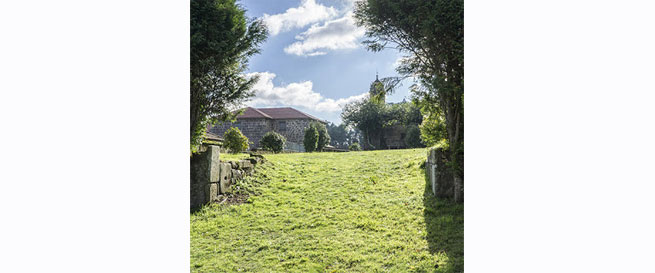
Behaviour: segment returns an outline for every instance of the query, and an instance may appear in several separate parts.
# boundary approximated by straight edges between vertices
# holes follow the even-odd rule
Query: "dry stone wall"
[[[232,192],[232,186],[234,182],[241,179],[246,175],[251,174],[257,164],[262,164],[265,160],[262,155],[251,155],[251,157],[245,160],[235,161],[220,161],[220,147],[212,145],[203,147],[203,151],[191,158],[190,201],[190,205],[192,209],[198,208],[207,203],[217,201],[221,195]]]

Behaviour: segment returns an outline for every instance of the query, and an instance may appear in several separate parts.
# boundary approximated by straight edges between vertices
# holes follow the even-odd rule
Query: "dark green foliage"
[[[259,47],[267,37],[267,30],[262,20],[251,20],[246,17],[244,9],[236,4],[235,0],[192,0],[190,4],[191,9],[190,36],[190,129],[191,151],[195,151],[202,140],[208,125],[221,121],[232,120],[236,115],[236,111],[244,100],[252,95],[251,88],[258,78],[246,78],[243,74],[246,70],[249,57],[259,52]]]
[[[421,133],[418,126],[414,125],[410,125],[408,129],[407,130],[404,140],[408,148],[414,148],[425,147],[422,142],[421,139]]]
[[[374,147],[371,143],[371,139],[379,138],[384,128],[387,128],[396,125],[402,125],[407,126],[420,124],[422,120],[422,116],[418,107],[414,103],[406,102],[391,104],[380,104],[378,101],[364,100],[350,103],[344,106],[341,117],[345,125],[353,126],[361,131],[363,135],[363,148],[367,150],[378,148],[384,149],[386,147]]]
[[[285,137],[276,132],[272,131],[269,131],[264,135],[260,141],[260,144],[263,148],[274,152],[277,153],[281,152],[284,148],[286,141]]]
[[[232,127],[226,131],[224,135],[224,147],[228,149],[230,152],[235,154],[247,150],[249,146],[249,141],[247,137],[243,135],[239,129],[235,127]]]
[[[352,151],[361,151],[361,145],[360,147],[359,143],[355,142],[356,143],[352,143],[349,147],[349,150]]]
[[[364,0],[355,3],[354,17],[358,25],[367,28],[366,35],[369,39],[363,42],[373,51],[379,51],[385,48],[395,48],[406,55],[397,69],[400,74],[406,77],[410,76],[418,78],[420,84],[414,86],[413,93],[427,104],[435,106],[427,109],[438,109],[443,113],[449,146],[454,151],[449,158],[454,169],[453,175],[456,182],[463,185],[464,107],[464,0],[407,0],[403,1],[387,0]]]
[[[311,122],[309,127],[314,127],[318,133],[319,135],[317,144],[316,149],[316,151],[322,151],[324,147],[328,145],[330,142],[331,138],[328,132],[326,127],[323,123],[317,122]]]
[[[311,126],[305,129],[304,138],[303,144],[306,152],[312,152],[317,150],[318,143],[319,139],[319,133],[315,127]]]
[[[361,141],[361,132],[356,128],[354,128],[343,123],[338,126],[332,123],[328,123],[327,127],[328,133],[330,137],[330,145],[338,148],[347,149],[352,143]]]

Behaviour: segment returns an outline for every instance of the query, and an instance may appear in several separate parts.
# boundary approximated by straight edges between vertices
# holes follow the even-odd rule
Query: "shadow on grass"
[[[425,175],[424,208],[424,215],[427,232],[427,239],[430,253],[434,254],[445,253],[448,258],[448,263],[437,270],[440,272],[464,272],[464,221],[463,204],[458,204],[449,200],[438,199],[433,194],[427,175]]]

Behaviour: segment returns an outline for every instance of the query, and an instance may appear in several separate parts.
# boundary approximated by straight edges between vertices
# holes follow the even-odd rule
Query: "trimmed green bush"
[[[317,122],[311,122],[309,127],[314,127],[317,131],[319,135],[317,145],[316,151],[322,151],[324,147],[328,145],[329,144],[331,139],[329,135],[326,127],[323,123]]]
[[[360,147],[359,143],[355,142],[353,143],[349,146],[349,150],[352,151],[361,151],[361,145]]]
[[[273,131],[269,131],[261,138],[260,143],[261,147],[264,149],[272,151],[275,153],[277,153],[281,152],[284,148],[284,146],[286,141],[285,137]]]
[[[228,149],[233,154],[239,153],[248,149],[249,145],[249,141],[247,137],[243,135],[239,129],[235,127],[232,127],[226,131],[224,135],[224,147]]]
[[[317,150],[317,147],[319,138],[319,134],[316,128],[312,126],[309,127],[305,129],[304,138],[303,144],[306,152],[312,152]]]

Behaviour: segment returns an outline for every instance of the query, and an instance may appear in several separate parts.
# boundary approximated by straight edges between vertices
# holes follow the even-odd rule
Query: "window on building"
[[[278,124],[278,130],[282,131],[286,131],[286,121],[279,121]]]

